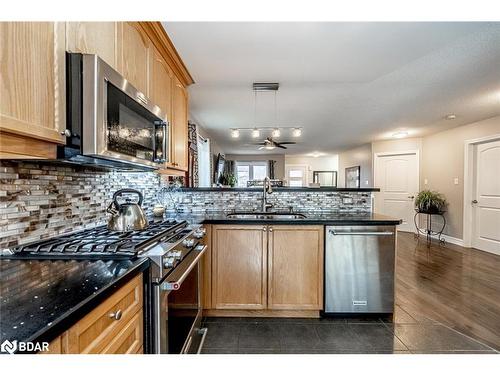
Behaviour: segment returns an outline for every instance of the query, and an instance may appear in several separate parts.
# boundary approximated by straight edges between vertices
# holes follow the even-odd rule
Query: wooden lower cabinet
[[[142,275],[138,275],[114,293],[60,336],[49,344],[49,354],[63,353],[72,354],[131,354],[142,352],[143,344],[143,286]]]
[[[204,267],[206,273],[211,272],[211,286],[207,280],[207,275],[204,276],[205,293],[204,306],[208,315],[237,316],[248,316],[252,314],[259,316],[300,316],[309,317],[316,316],[323,307],[323,275],[324,231],[323,226],[283,225],[266,226],[258,225],[212,225],[211,268]],[[212,286],[211,301],[206,297],[207,289]]]
[[[274,226],[269,228],[268,273],[268,309],[283,310],[322,310],[323,303],[323,226],[299,226]]]
[[[267,277],[266,273],[267,265],[267,230],[265,226],[249,225],[214,225],[212,232],[213,237],[212,246],[212,306],[217,309],[265,309],[267,304]]]

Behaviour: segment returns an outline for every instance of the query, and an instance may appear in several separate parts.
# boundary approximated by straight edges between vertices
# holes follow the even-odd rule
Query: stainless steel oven
[[[203,243],[194,244],[193,248],[172,271],[163,279],[153,284],[153,302],[152,306],[154,333],[153,342],[154,352],[162,354],[192,354],[199,353],[203,345],[207,330],[201,327],[202,310],[201,301],[201,265],[200,261],[207,247]],[[174,248],[173,253],[177,253]],[[168,258],[165,262],[169,262]],[[182,252],[182,249],[177,251]]]
[[[83,162],[93,157],[95,165],[101,161],[121,165],[155,169],[168,160],[168,121],[165,113],[141,92],[111,67],[96,55],[71,53],[67,55],[68,127],[66,131],[67,143],[59,153],[60,157]]]

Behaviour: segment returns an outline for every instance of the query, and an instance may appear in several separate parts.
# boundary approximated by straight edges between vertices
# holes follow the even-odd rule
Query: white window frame
[[[292,185],[290,183],[292,179],[294,180],[298,180],[299,178],[291,178],[290,175],[290,171],[296,169],[304,169],[304,172],[302,180],[302,187],[308,187],[309,185],[309,165],[305,164],[287,164],[285,167],[286,179],[288,183],[288,187]]]
[[[268,161],[264,160],[246,161],[240,161],[236,160],[235,163],[235,169],[236,177],[238,177],[238,166],[248,166],[249,168],[249,181],[254,180],[254,174],[253,167],[256,166],[264,166],[266,169],[266,176],[269,176],[269,170]]]

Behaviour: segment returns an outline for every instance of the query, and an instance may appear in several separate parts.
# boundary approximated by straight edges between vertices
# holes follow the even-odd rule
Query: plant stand
[[[420,238],[420,235],[425,235],[426,239],[427,248],[431,247],[433,237],[437,239],[440,245],[445,245],[445,240],[442,236],[442,234],[446,225],[446,220],[444,216],[444,212],[430,213],[417,211],[414,216],[414,221],[416,229],[415,236],[417,240]],[[442,226],[439,231],[432,230],[432,216],[440,216],[443,222]],[[426,226],[425,230],[420,229],[417,223],[417,220],[420,214],[426,215]]]

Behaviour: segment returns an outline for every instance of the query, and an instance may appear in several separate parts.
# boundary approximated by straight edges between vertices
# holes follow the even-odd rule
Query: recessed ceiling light
[[[231,137],[234,138],[238,138],[240,134],[239,130],[237,129],[231,129]]]
[[[408,136],[408,132],[406,131],[398,131],[400,132],[393,133],[392,136],[394,138],[403,138],[407,136]]]
[[[299,128],[294,128],[292,132],[292,136],[295,137],[300,137],[302,133],[302,130]]]
[[[452,120],[456,119],[456,115],[454,114],[449,114],[444,118],[447,120]]]
[[[260,132],[259,129],[253,129],[251,134],[253,138],[258,138],[260,136]]]
[[[273,129],[272,133],[272,137],[275,138],[276,138],[280,137],[280,133],[281,134],[279,129]]]

